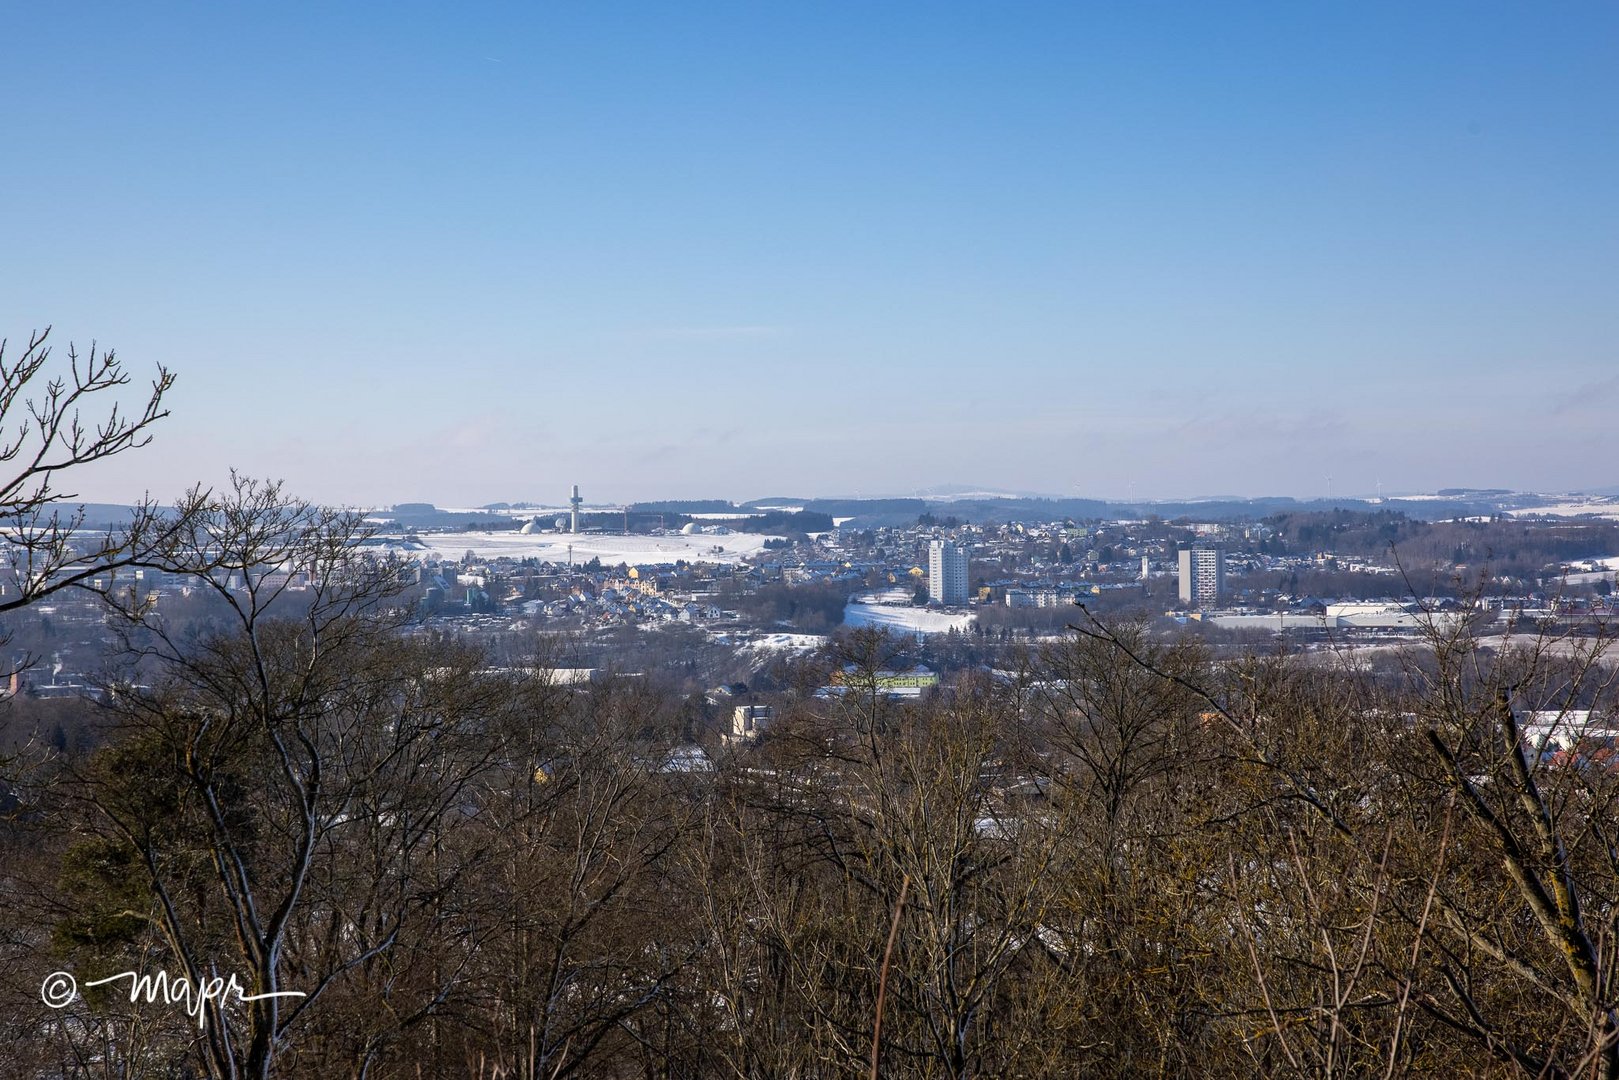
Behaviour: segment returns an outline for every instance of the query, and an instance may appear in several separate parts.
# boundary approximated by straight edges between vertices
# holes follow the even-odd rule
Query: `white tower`
[[[968,549],[943,540],[933,540],[929,546],[929,575],[928,580],[929,596],[931,601],[947,605],[965,604],[967,600],[968,576]]]
[[[579,486],[575,484],[572,488],[572,494],[570,500],[571,510],[570,533],[579,533],[579,514],[582,503]]]

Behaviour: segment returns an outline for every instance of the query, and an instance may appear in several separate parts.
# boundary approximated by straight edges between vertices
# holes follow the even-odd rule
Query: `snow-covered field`
[[[1558,503],[1535,507],[1518,509],[1511,512],[1514,517],[1523,516],[1554,516],[1558,517],[1592,515],[1610,519],[1619,519],[1619,502],[1609,498],[1593,496],[1566,500]]]
[[[577,566],[598,557],[604,566],[628,565],[668,565],[678,561],[734,564],[754,557],[763,551],[767,536],[754,534],[649,536],[602,533],[535,533],[525,535],[515,531],[422,534],[410,540],[382,545],[410,558],[459,560],[469,549],[477,558],[534,558],[555,563],[567,563],[571,544],[573,561]]]
[[[843,624],[852,628],[872,626],[903,632],[930,634],[946,633],[953,629],[964,632],[971,627],[975,617],[970,613],[952,613],[915,607],[855,602],[846,605]]]
[[[893,587],[855,597],[855,602],[863,604],[896,604],[905,605],[911,602],[913,594],[912,590],[902,587]]]
[[[1570,584],[1594,584],[1605,580],[1610,582],[1614,580],[1616,571],[1619,571],[1619,557],[1608,557],[1586,560],[1575,560],[1574,565],[1584,565],[1588,563],[1604,568],[1594,571],[1577,571],[1566,574],[1560,579]]]
[[[761,651],[811,652],[824,645],[827,639],[821,635],[787,633],[783,632],[764,635],[748,643],[745,647]]]
[[[1593,638],[1573,637],[1540,636],[1530,631],[1509,635],[1480,636],[1474,639],[1474,644],[1482,648],[1498,651],[1509,648],[1533,647],[1544,653],[1561,657],[1589,658],[1599,646]],[[1601,654],[1605,661],[1611,663],[1614,655],[1605,649]]]
[[[496,516],[520,518],[565,516],[570,512],[570,507],[563,505],[553,507],[547,506],[531,506],[523,508],[443,507],[436,508],[439,512],[449,514],[465,514],[489,517]],[[621,507],[587,509],[586,512],[621,512]]]

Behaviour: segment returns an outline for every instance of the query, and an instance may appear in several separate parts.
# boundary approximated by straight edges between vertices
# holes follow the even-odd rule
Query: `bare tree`
[[[1461,831],[1475,857],[1468,878],[1440,888],[1435,898],[1441,942],[1433,959],[1441,984],[1417,1001],[1437,1020],[1529,1075],[1619,1078],[1619,992],[1613,973],[1619,914],[1619,852],[1611,822],[1619,805],[1619,779],[1612,770],[1611,750],[1583,744],[1577,722],[1567,718],[1569,751],[1554,755],[1527,736],[1520,718],[1527,711],[1566,717],[1580,704],[1612,708],[1618,674],[1607,660],[1608,641],[1536,637],[1486,657],[1466,633],[1458,632],[1435,642],[1435,663],[1423,680],[1425,735],[1438,765],[1431,782],[1449,789],[1467,826]]]
[[[92,347],[83,355],[70,343],[65,365],[54,361],[48,329],[31,334],[23,351],[8,359],[6,341],[0,340],[0,540],[5,546],[10,578],[0,590],[0,612],[21,608],[65,587],[83,584],[159,549],[177,518],[147,499],[136,506],[128,523],[93,539],[78,535],[85,522],[84,508],[71,505],[78,495],[60,486],[81,476],[94,463],[148,445],[154,425],[169,415],[162,401],[174,382],[174,373],[159,365],[147,391],[126,396],[132,378],[112,350]]]
[[[98,535],[86,535],[84,508],[71,506],[77,495],[62,485],[77,482],[94,463],[147,445],[155,425],[168,415],[162,401],[174,382],[174,373],[159,365],[148,389],[127,391],[132,377],[111,351],[92,346],[85,355],[69,344],[66,365],[53,358],[48,329],[32,333],[19,353],[0,339],[0,613],[21,609],[65,588],[105,583],[109,573],[162,547],[185,508],[166,511],[143,499],[123,525]],[[55,844],[42,844],[28,812],[12,812],[6,826],[4,886],[10,917],[0,936],[0,967],[9,973],[25,970],[12,960],[35,954],[46,917],[31,925],[18,908],[19,897],[40,898],[40,887],[50,879],[48,858],[61,854]],[[0,751],[0,790],[13,811],[29,809],[25,793],[50,749],[37,745],[17,754]],[[21,998],[36,999],[37,986],[17,990]],[[40,1021],[38,1030],[59,1033],[63,1028]],[[0,1037],[11,1043],[18,1030],[8,1026]],[[0,645],[10,637],[0,630]]]
[[[399,638],[386,602],[398,569],[358,553],[366,528],[356,515],[286,499],[279,487],[237,477],[224,493],[193,496],[197,508],[143,564],[186,576],[216,597],[224,619],[199,633],[172,626],[135,591],[111,590],[104,599],[123,624],[131,677],[113,688],[111,744],[80,773],[76,791],[89,809],[90,846],[114,879],[102,884],[128,900],[126,911],[192,982],[225,968],[243,974],[252,995],[304,994],[291,1004],[269,995],[238,1008],[228,1001],[210,1004],[199,1056],[212,1076],[264,1077],[293,1030],[313,1023],[327,996],[336,997],[368,962],[391,953],[405,939],[423,893],[442,887],[440,866],[425,858],[445,826],[458,820],[463,789],[489,763],[489,749],[475,729],[492,701],[478,695],[473,660],[422,650]],[[344,1066],[363,1076],[387,1036],[433,1005],[435,989],[397,996],[393,1024],[350,1024],[352,1055]],[[294,570],[307,589],[290,594]]]
[[[486,874],[478,881],[481,892],[498,906],[478,968],[479,1025],[489,1036],[467,1040],[493,1075],[542,1076],[611,1075],[611,1063],[642,1055],[661,1056],[659,1025],[645,1019],[663,1009],[698,949],[682,926],[687,903],[672,876],[679,862],[675,852],[691,814],[680,775],[663,770],[658,748],[645,735],[661,702],[634,681],[608,682],[559,697],[541,692],[526,712],[527,731],[514,731],[505,748],[505,768],[482,791],[478,825],[485,830]]]

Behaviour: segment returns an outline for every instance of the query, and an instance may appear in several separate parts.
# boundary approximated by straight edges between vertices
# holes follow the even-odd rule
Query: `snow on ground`
[[[968,491],[932,492],[923,492],[923,497],[930,501],[941,502],[950,502],[980,500],[1016,500],[1031,497],[1045,497],[1036,495],[1032,496],[992,490],[966,490]]]
[[[1580,570],[1564,574],[1560,580],[1570,584],[1595,584],[1601,581],[1613,581],[1619,568],[1619,556],[1601,558],[1572,560],[1570,565],[1582,567],[1589,564],[1604,568],[1594,571]]]
[[[472,507],[434,507],[441,513],[492,516],[519,517],[523,518],[544,515],[568,514],[571,508],[567,506],[552,507],[535,505],[521,508],[512,507],[496,508]],[[621,506],[611,508],[585,509],[581,512],[622,512]]]
[[[852,628],[867,627],[879,627],[902,632],[912,632],[924,634],[940,634],[955,630],[964,632],[970,628],[975,616],[970,613],[955,613],[905,606],[852,602],[845,607],[844,625]]]
[[[515,531],[428,533],[387,545],[406,557],[458,560],[470,549],[477,558],[533,558],[559,564],[568,562],[570,545],[575,566],[598,557],[604,566],[629,565],[667,565],[679,561],[733,564],[759,556],[768,537],[756,534],[700,535],[622,535],[606,533],[536,533],[525,535]]]
[[[855,597],[855,601],[862,604],[909,604],[913,596],[913,591],[902,587],[893,587],[873,593]]]
[[[1558,517],[1591,515],[1612,519],[1619,519],[1619,503],[1608,497],[1589,497],[1569,499],[1558,503],[1535,507],[1523,508],[1511,511],[1512,516],[1549,516]]]
[[[1593,638],[1544,636],[1531,632],[1482,636],[1474,638],[1474,644],[1482,648],[1498,651],[1510,648],[1534,648],[1544,653],[1561,657],[1587,658],[1597,652],[1598,642]],[[1600,654],[1604,662],[1611,664],[1615,657],[1611,651],[1604,649]]]
[[[823,635],[788,633],[770,633],[762,636],[748,643],[745,647],[762,651],[772,651],[805,652],[812,651],[824,645],[827,639]]]

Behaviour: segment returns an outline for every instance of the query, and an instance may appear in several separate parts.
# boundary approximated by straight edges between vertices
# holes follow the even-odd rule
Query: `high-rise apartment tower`
[[[968,552],[966,548],[944,540],[932,540],[929,547],[928,588],[930,601],[947,605],[965,604],[967,600],[968,578]]]
[[[1212,606],[1218,603],[1224,587],[1224,561],[1222,548],[1209,546],[1200,546],[1179,550],[1179,596],[1182,601],[1199,606]]]

